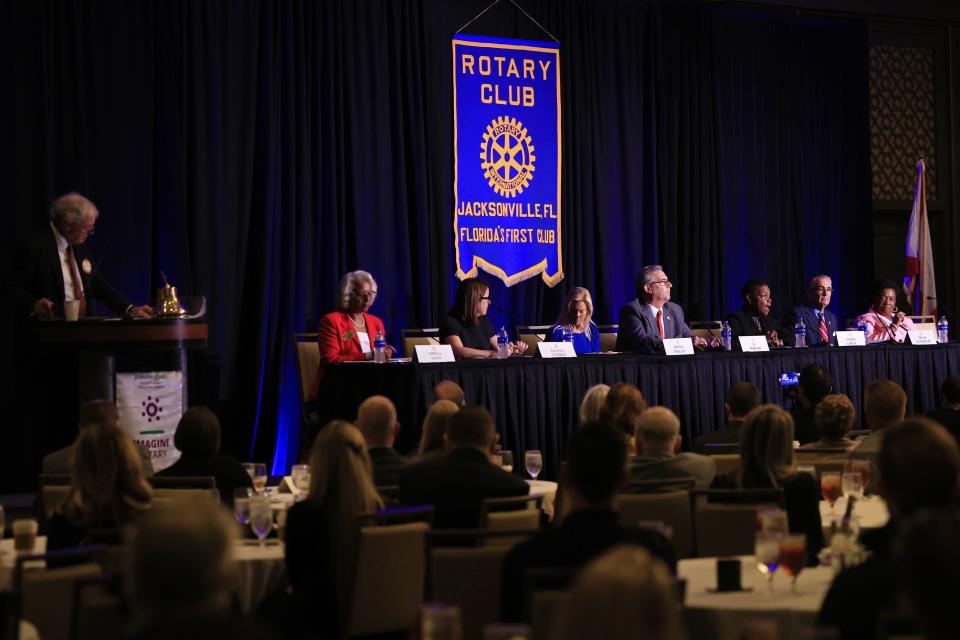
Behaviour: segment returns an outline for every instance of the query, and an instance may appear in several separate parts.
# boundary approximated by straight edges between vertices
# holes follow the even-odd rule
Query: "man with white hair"
[[[400,427],[395,406],[389,398],[381,395],[375,395],[364,400],[359,407],[355,426],[362,432],[373,465],[374,481],[378,487],[398,485],[398,473],[406,465],[406,459],[394,450],[393,444]]]
[[[716,472],[715,463],[710,457],[694,453],[677,453],[682,441],[679,418],[667,407],[652,407],[643,412],[639,419],[636,434],[638,453],[632,460],[630,480],[631,484],[642,482],[661,480],[694,480],[695,488],[706,488],[710,486]]]

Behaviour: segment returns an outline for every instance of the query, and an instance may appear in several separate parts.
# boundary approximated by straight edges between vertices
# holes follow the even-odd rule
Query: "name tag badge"
[[[769,346],[767,342],[766,336],[739,336],[738,338],[743,352],[769,352]]]
[[[576,354],[573,343],[567,342],[544,342],[537,343],[538,351],[541,358],[576,358]]]
[[[416,361],[423,363],[450,362],[455,362],[455,360],[451,345],[415,345]]]
[[[664,339],[663,342],[666,355],[670,356],[685,355],[694,355],[694,350],[692,338],[687,337],[685,338],[676,338]]]
[[[866,341],[864,332],[859,330],[845,330],[836,332],[837,345],[841,347],[858,346],[865,346]]]
[[[938,344],[937,336],[933,330],[910,330],[908,334],[911,344],[916,345],[931,345]]]

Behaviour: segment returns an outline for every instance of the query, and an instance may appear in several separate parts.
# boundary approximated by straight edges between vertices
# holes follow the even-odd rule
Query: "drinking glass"
[[[538,450],[525,451],[525,466],[528,473],[534,481],[537,477],[540,472],[543,464],[542,453]]]
[[[501,462],[501,466],[506,472],[512,473],[514,464],[513,455],[512,451],[508,450],[501,450],[500,453]]]
[[[836,502],[842,494],[842,490],[841,473],[837,471],[825,471],[821,473],[821,491],[823,498],[829,502],[832,511]]]
[[[264,545],[264,540],[273,528],[273,515],[269,499],[265,496],[259,495],[249,498],[249,522],[251,529],[258,539],[261,547]]]
[[[254,472],[252,477],[254,488],[257,493],[262,493],[265,489],[267,481],[267,476],[266,465],[263,463],[254,463]]]
[[[846,472],[842,474],[842,489],[843,495],[849,499],[851,496],[857,498],[858,500],[863,498],[864,490],[864,484],[860,472]]]
[[[291,469],[291,478],[295,486],[301,493],[297,498],[301,499],[305,497],[309,490],[311,478],[309,465],[305,464],[294,464]]]
[[[253,480],[255,472],[255,467],[254,463],[244,462],[246,463],[242,463],[242,466],[249,476]]]
[[[773,592],[772,581],[779,562],[780,554],[780,534],[761,532],[756,534],[755,541],[755,557],[758,565],[758,569],[765,575],[769,592]]]
[[[252,490],[249,488],[237,488],[234,492],[234,509],[235,517],[241,525],[245,525],[249,522],[250,508],[250,501]]]
[[[779,560],[780,564],[791,579],[791,592],[797,595],[796,586],[796,581],[798,576],[805,566],[806,562],[806,538],[804,534],[790,534],[785,536],[780,536],[780,556]]]
[[[761,533],[783,535],[789,533],[788,518],[786,512],[780,509],[773,508],[761,510],[758,514]]]
[[[461,640],[461,616],[459,607],[432,603],[421,606],[421,637],[426,640]]]
[[[860,473],[862,480],[862,485],[865,489],[869,488],[872,475],[872,469],[870,460],[864,459],[858,459],[852,458],[847,460],[847,471]]]

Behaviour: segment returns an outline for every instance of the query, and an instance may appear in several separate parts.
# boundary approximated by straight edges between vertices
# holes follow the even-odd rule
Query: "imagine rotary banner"
[[[563,280],[561,229],[561,115],[558,44],[472,36],[458,36],[453,39],[454,133],[454,236],[458,279],[477,276],[478,267],[502,280],[508,287],[540,273],[549,287]]]

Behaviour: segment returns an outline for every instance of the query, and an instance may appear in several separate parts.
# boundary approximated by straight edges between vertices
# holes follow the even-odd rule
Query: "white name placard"
[[[544,342],[537,343],[538,350],[541,358],[576,358],[576,354],[573,343],[569,342]]]
[[[766,352],[770,350],[765,336],[739,336],[738,338],[743,352]]]
[[[663,342],[666,355],[670,356],[683,355],[694,355],[694,350],[693,343],[691,338],[672,338],[668,339],[664,338]]]
[[[422,363],[441,362],[454,362],[455,360],[451,345],[415,345],[415,350],[417,361]]]
[[[938,342],[936,333],[932,330],[910,330],[908,334],[910,341],[913,345],[930,345],[937,344]]]
[[[835,334],[837,341],[837,345],[842,347],[857,346],[863,346],[866,344],[864,332],[860,330],[846,330],[844,331],[836,331]]]

